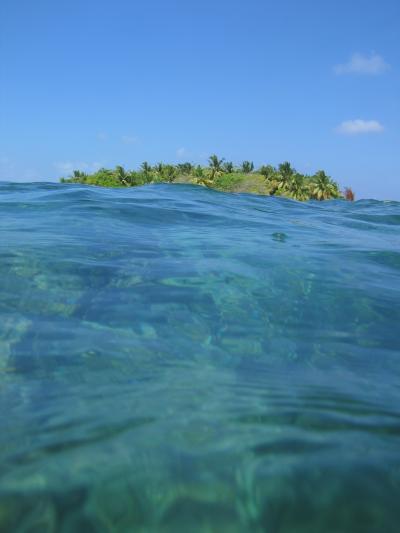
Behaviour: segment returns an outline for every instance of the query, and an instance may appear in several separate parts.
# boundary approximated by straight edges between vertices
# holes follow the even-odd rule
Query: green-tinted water
[[[400,365],[398,326],[400,319],[400,204],[368,201],[300,204],[289,200],[223,194],[187,186],[155,186],[119,191],[75,186],[2,184],[0,190],[0,526],[1,532],[139,532],[398,533],[400,520]]]

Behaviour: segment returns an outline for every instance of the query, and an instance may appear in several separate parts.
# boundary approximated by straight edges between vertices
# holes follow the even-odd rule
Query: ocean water
[[[1,183],[0,188],[0,532],[10,532],[137,532],[398,533],[400,525],[400,203],[376,201],[301,203],[285,199],[226,194],[186,185],[155,185],[131,189],[111,190],[77,185]]]

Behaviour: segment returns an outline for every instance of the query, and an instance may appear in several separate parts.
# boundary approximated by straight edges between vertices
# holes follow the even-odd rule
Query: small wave
[[[400,203],[369,200],[304,202],[245,194],[227,194],[189,185],[153,185],[121,190],[55,183],[0,183],[0,529],[3,531],[397,531],[400,478]],[[319,515],[306,528],[304,508]]]

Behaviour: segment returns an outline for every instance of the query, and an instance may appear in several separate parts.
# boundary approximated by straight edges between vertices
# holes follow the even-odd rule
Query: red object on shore
[[[355,199],[355,195],[351,188],[345,188],[344,195],[346,200],[350,201],[354,201]]]

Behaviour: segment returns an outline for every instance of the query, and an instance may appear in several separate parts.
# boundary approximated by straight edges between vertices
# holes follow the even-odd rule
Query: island
[[[314,200],[346,199],[350,201],[354,201],[354,194],[351,188],[346,188],[342,192],[338,184],[322,169],[311,175],[301,174],[289,162],[285,162],[275,167],[271,165],[263,165],[256,171],[253,161],[244,161],[239,167],[214,154],[209,157],[207,166],[195,165],[189,162],[174,165],[161,163],[152,166],[145,161],[138,170],[127,171],[121,166],[117,166],[113,169],[102,168],[91,174],[78,170],[74,170],[72,176],[59,179],[63,183],[76,183],[108,187],[132,187],[160,183],[175,183],[199,185],[226,192],[247,193],[274,196],[281,196],[301,201]]]

